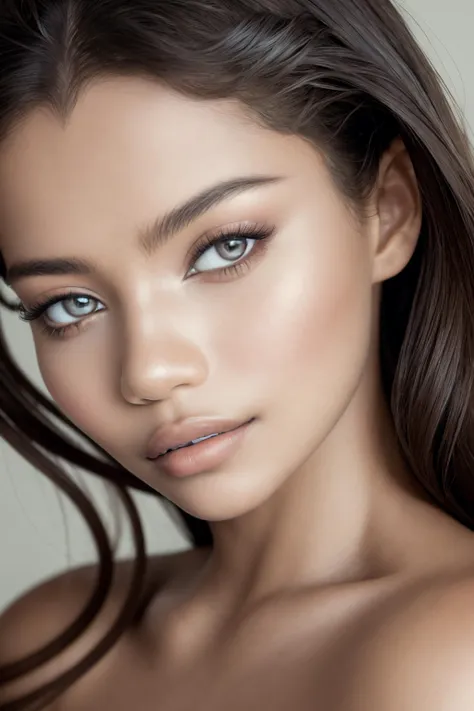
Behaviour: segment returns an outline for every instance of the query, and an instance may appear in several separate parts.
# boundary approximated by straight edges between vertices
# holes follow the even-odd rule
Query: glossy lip
[[[151,439],[148,446],[146,455],[147,459],[154,460],[171,448],[190,443],[193,440],[213,434],[222,434],[237,429],[251,420],[238,421],[233,419],[211,418],[189,418],[183,421],[162,427],[157,430]]]
[[[191,446],[185,446],[158,457],[153,462],[158,468],[159,474],[179,479],[191,477],[201,474],[215,472],[234,455],[242,444],[253,420],[249,422],[246,422],[236,428],[221,434],[207,438]]]

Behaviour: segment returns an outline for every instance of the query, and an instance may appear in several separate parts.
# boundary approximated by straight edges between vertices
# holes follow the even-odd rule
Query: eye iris
[[[241,258],[245,252],[247,239],[238,239],[232,238],[223,241],[216,245],[216,250],[223,259],[233,260]]]
[[[76,316],[81,316],[84,310],[90,309],[90,305],[93,300],[89,297],[83,296],[74,296],[76,297],[71,297],[64,301],[64,304],[68,306],[67,310],[71,315]],[[72,314],[69,306],[70,304],[73,304]],[[74,309],[76,306],[78,310],[78,313],[74,313]]]

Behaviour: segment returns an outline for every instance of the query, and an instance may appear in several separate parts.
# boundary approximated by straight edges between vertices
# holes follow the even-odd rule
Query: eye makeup
[[[213,281],[225,280],[230,277],[241,275],[251,268],[254,261],[265,253],[270,239],[274,234],[276,230],[275,226],[267,226],[259,224],[243,223],[236,226],[231,226],[221,229],[214,236],[205,236],[190,252],[188,256],[189,266],[185,276],[190,280],[206,274],[210,274]],[[40,320],[41,328],[48,336],[60,338],[72,334],[73,329],[79,330],[88,319],[80,317],[75,321],[64,326],[53,325],[50,319],[46,319],[46,312],[54,306],[73,299],[88,299],[92,302],[101,303],[90,295],[71,290],[47,299],[38,301],[30,306],[20,305],[19,318],[24,321],[32,321]],[[193,266],[204,254],[219,245],[232,242],[247,244],[253,242],[253,246],[244,256],[237,258],[234,263],[230,260],[230,265],[189,273]],[[93,310],[90,315],[98,312]],[[222,256],[218,258],[225,260]]]

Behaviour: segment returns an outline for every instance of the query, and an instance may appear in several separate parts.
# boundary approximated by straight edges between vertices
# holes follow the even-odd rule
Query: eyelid
[[[33,321],[40,317],[46,310],[59,303],[73,297],[86,297],[98,303],[102,303],[98,298],[84,292],[80,292],[72,288],[55,296],[43,299],[39,299],[29,307],[26,307],[22,302],[19,307],[19,311],[20,319],[24,321]]]
[[[194,262],[208,249],[216,244],[227,239],[234,238],[250,239],[256,235],[263,237],[269,236],[276,230],[274,226],[248,221],[235,222],[226,224],[224,227],[218,227],[211,231],[206,233],[195,243],[189,249],[186,256],[186,262],[190,265],[186,268],[188,272]]]

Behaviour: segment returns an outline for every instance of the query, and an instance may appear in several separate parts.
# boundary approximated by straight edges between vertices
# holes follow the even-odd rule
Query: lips
[[[187,446],[194,443],[200,439],[219,435],[236,429],[249,421],[237,421],[233,419],[211,418],[191,418],[180,423],[176,423],[159,428],[155,433],[151,439],[148,446],[146,456],[149,459],[155,459],[168,451]]]

